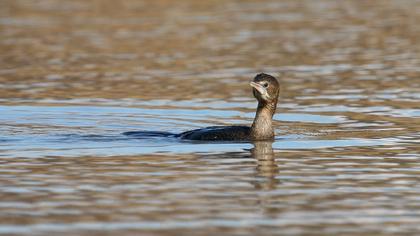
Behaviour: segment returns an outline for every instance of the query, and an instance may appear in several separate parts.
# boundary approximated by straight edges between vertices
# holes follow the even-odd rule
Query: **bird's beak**
[[[257,83],[253,82],[250,82],[250,86],[256,89],[262,96],[267,96],[268,98],[268,93],[266,89],[267,88],[265,88],[261,85]]]

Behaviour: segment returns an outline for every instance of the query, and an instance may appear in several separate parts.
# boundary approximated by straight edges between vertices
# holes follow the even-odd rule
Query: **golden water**
[[[420,231],[420,55],[420,1],[191,1],[104,1],[21,1],[5,0],[0,2],[0,234],[15,235],[286,235],[417,235]],[[275,120],[277,139],[272,143],[197,143],[168,138],[130,139],[120,134],[126,131],[143,130],[176,132],[213,125],[248,124],[252,122],[256,105],[247,83],[260,71],[278,76],[282,86],[279,105]]]

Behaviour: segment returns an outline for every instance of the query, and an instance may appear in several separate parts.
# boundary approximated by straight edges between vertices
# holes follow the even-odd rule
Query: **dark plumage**
[[[187,131],[175,136],[183,139],[198,140],[211,140],[218,141],[249,140],[250,132],[251,128],[246,126],[214,126],[198,129]]]
[[[230,141],[253,140],[269,140],[274,139],[274,130],[272,124],[272,118],[276,110],[277,103],[279,92],[279,83],[273,76],[262,73],[257,75],[250,84],[253,88],[253,96],[258,100],[258,105],[255,118],[251,127],[245,126],[216,126],[198,129],[184,132],[175,136],[182,139],[219,141]]]
[[[273,76],[262,73],[255,76],[255,77],[250,84],[253,88],[253,96],[258,100],[258,105],[255,117],[251,127],[245,126],[215,126],[192,130],[177,134],[164,132],[144,131],[125,132],[124,135],[128,135],[137,138],[168,137],[174,137],[191,140],[218,141],[245,141],[270,140],[274,139],[274,130],[272,124],[272,118],[276,110],[277,103],[279,92],[279,83]]]

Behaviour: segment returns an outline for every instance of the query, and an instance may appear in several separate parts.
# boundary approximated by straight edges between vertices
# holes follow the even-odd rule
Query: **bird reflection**
[[[250,150],[251,156],[257,160],[256,174],[256,178],[255,187],[258,189],[266,190],[270,190],[275,189],[279,182],[276,178],[279,172],[279,169],[275,161],[275,157],[271,141],[255,141],[253,143],[254,147]]]

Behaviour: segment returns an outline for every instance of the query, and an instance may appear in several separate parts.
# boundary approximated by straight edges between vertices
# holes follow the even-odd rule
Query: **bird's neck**
[[[272,118],[276,110],[276,107],[277,101],[272,101],[274,102],[267,103],[263,102],[259,102],[255,117],[253,123],[251,127],[251,138],[254,140],[266,140],[273,139],[274,137],[274,130],[272,124]]]

